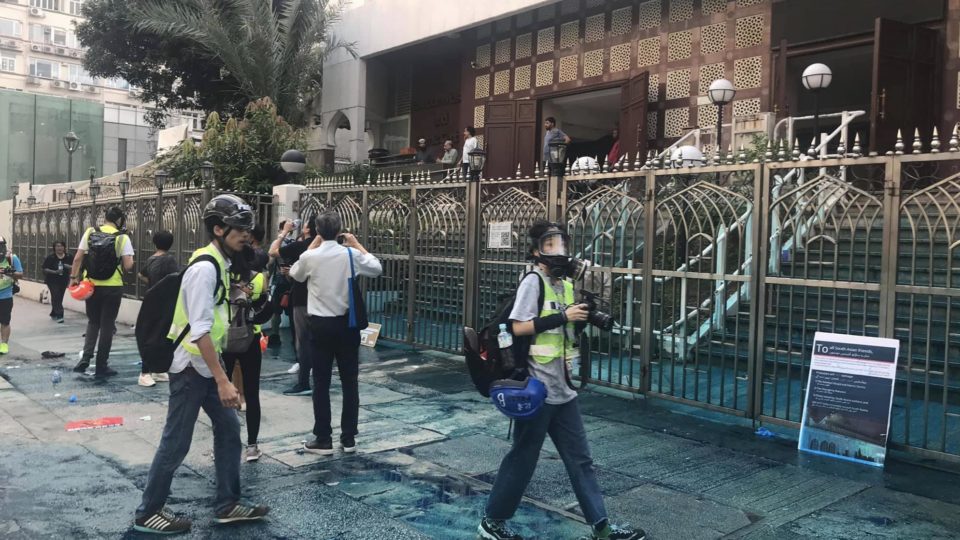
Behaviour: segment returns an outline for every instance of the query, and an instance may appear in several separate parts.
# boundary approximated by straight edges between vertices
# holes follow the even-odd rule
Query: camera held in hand
[[[581,295],[588,310],[588,322],[599,329],[608,332],[612,330],[616,321],[611,314],[601,310],[600,306],[607,304],[598,294],[585,290],[581,290]]]

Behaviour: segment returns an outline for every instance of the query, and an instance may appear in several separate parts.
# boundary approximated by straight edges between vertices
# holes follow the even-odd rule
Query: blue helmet
[[[493,403],[502,413],[511,418],[522,419],[533,417],[538,413],[547,396],[547,389],[541,381],[531,376],[522,381],[507,379],[494,381],[490,386],[490,396]]]

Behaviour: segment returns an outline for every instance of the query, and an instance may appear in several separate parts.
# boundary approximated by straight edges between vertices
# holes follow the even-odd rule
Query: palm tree
[[[224,65],[222,77],[235,81],[239,92],[251,101],[267,96],[275,103],[280,114],[294,125],[303,125],[310,105],[319,95],[324,58],[340,48],[356,57],[353,44],[342,41],[330,33],[330,28],[339,18],[343,6],[326,0],[185,0],[140,0],[131,5],[137,30],[167,38],[191,42]]]

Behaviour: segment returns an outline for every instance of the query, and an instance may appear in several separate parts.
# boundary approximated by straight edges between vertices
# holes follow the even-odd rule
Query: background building
[[[75,25],[83,19],[79,14],[84,0],[2,0],[0,4],[0,142],[0,193],[7,194],[7,186],[18,182],[53,183],[67,180],[68,156],[61,139],[69,131],[74,131],[81,140],[81,147],[74,155],[71,180],[86,178],[90,166],[96,167],[98,174],[111,174],[150,160],[157,150],[157,135],[144,119],[145,105],[137,100],[136,90],[123,80],[104,80],[91,77],[82,66],[84,51],[74,33]],[[201,114],[184,114],[169,118],[169,126],[191,123],[191,129],[202,130]]]
[[[908,145],[915,126],[927,134],[936,119],[943,134],[957,121],[960,12],[956,2],[879,0],[621,0],[505,1],[463,3],[425,15],[419,2],[371,0],[350,2],[336,33],[357,44],[359,59],[342,54],[332,57],[325,67],[322,122],[314,134],[313,149],[325,160],[364,159],[369,148],[383,147],[394,153],[422,136],[436,149],[446,137],[458,140],[465,125],[475,125],[490,155],[488,175],[502,176],[516,170],[518,162],[527,174],[539,156],[542,118],[555,115],[574,140],[573,155],[604,155],[611,144],[610,130],[619,123],[624,147],[633,151],[666,147],[693,127],[715,132],[717,109],[706,97],[706,89],[715,79],[728,78],[737,88],[736,99],[723,111],[737,144],[749,141],[752,134],[769,134],[777,118],[814,114],[814,96],[800,84],[803,68],[818,61],[833,68],[833,85],[820,95],[820,113],[861,110],[866,113],[851,126],[870,150],[890,149],[898,129],[903,129]],[[798,125],[796,134],[805,148],[813,137],[813,122]],[[825,129],[838,124],[835,120],[822,122]]]

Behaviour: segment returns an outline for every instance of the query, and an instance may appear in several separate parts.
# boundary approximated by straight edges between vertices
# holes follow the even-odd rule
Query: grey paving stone
[[[477,434],[465,437],[447,440],[414,448],[409,452],[412,456],[439,464],[467,475],[473,476],[496,471],[502,459],[510,449],[511,443],[485,435]]]

